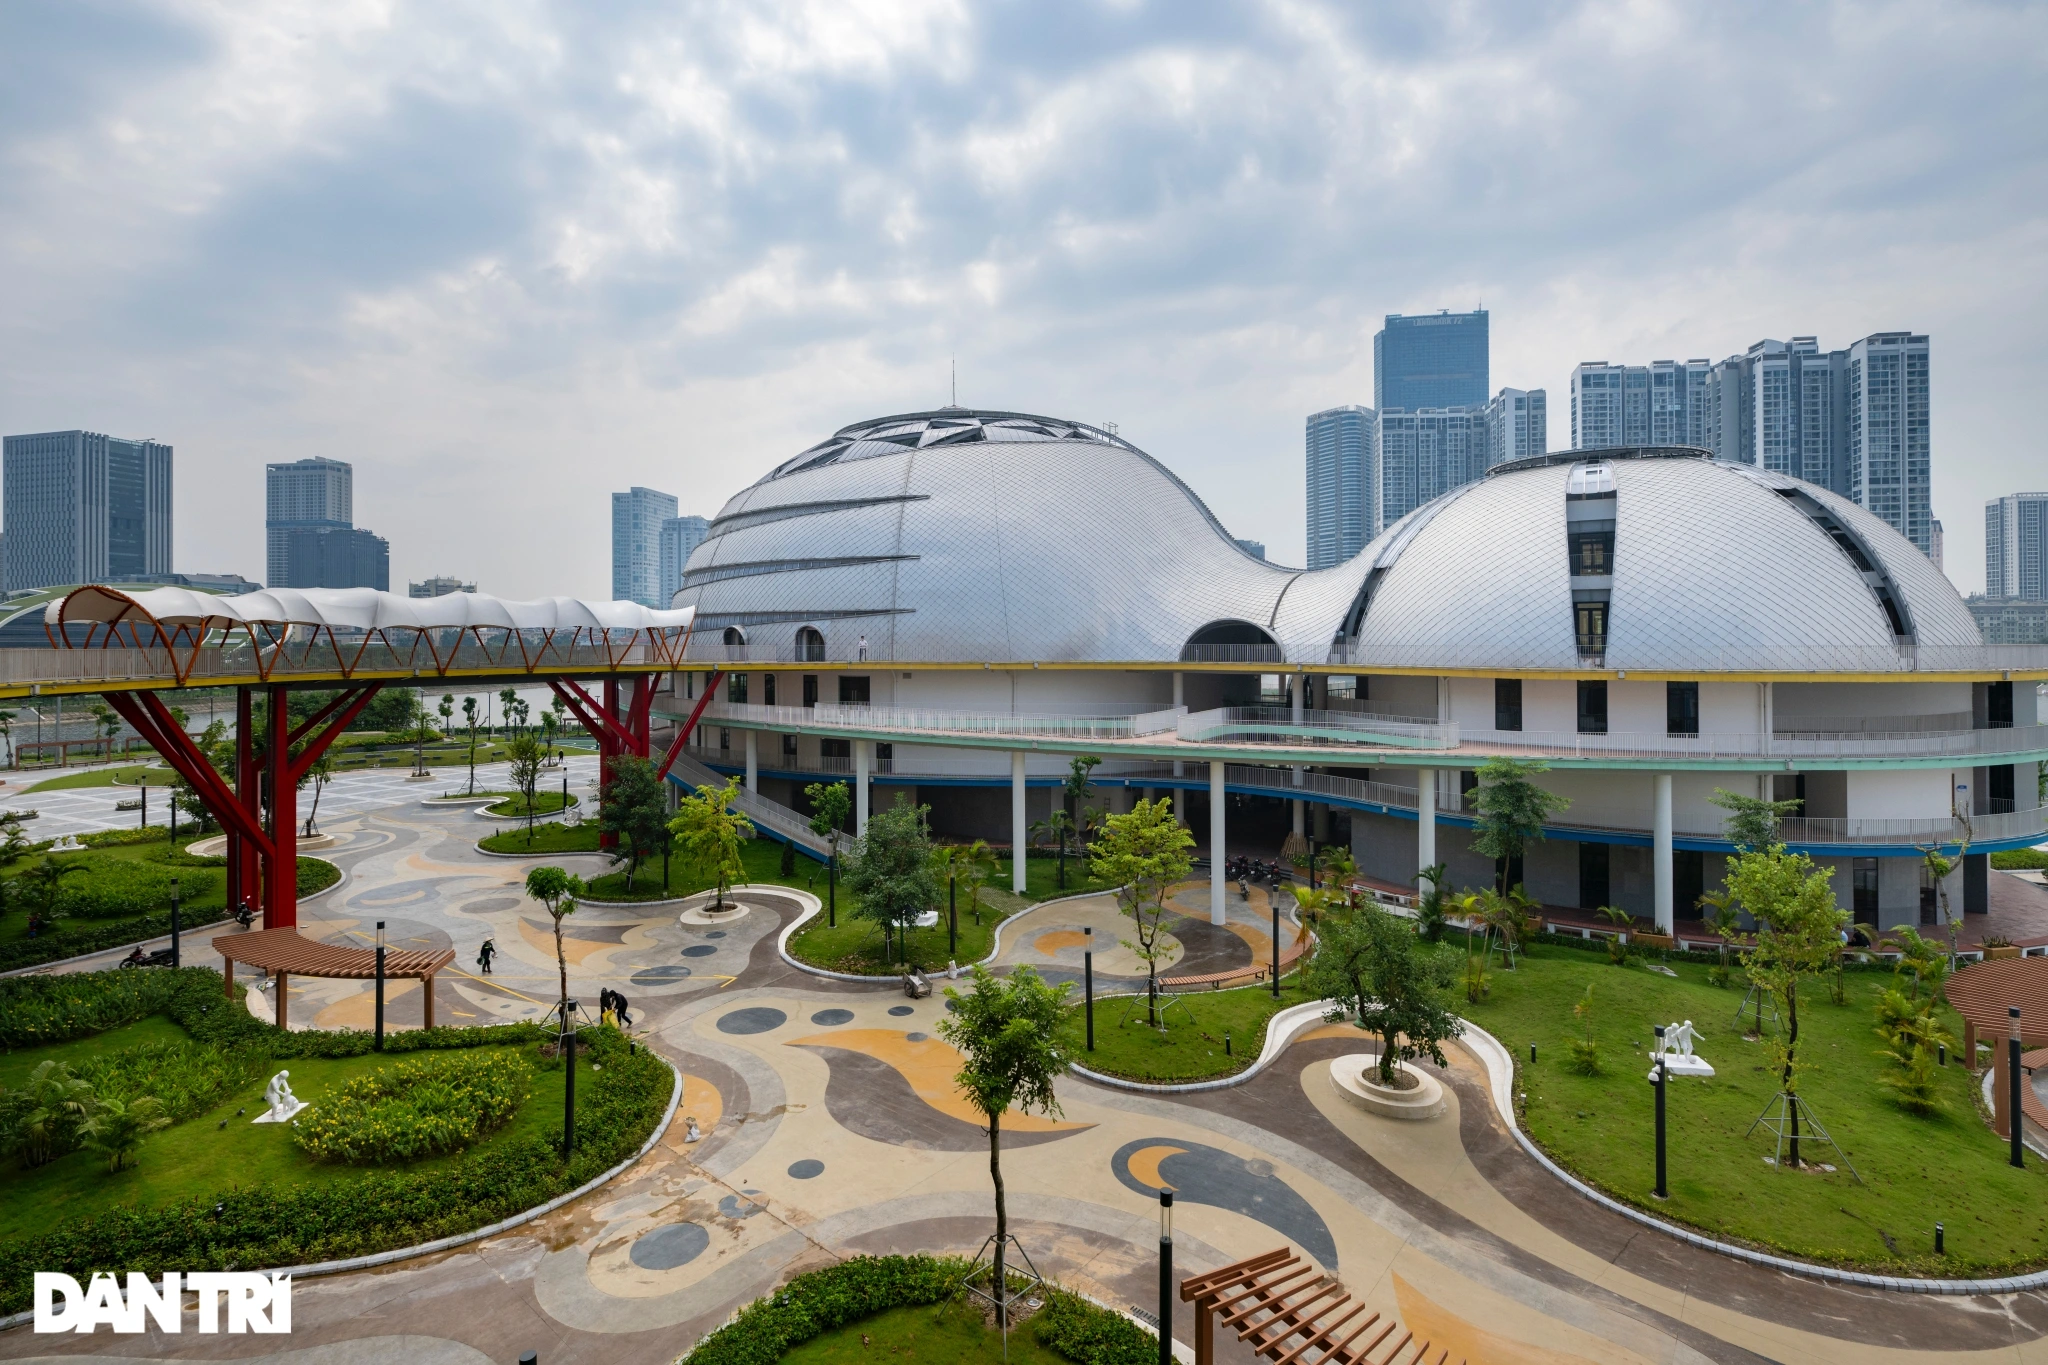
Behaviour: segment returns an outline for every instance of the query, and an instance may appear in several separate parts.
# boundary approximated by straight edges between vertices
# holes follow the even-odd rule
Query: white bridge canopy
[[[45,622],[61,641],[67,624],[155,625],[166,634],[186,635],[249,626],[300,626],[350,631],[467,629],[686,631],[694,621],[695,609],[659,610],[628,601],[591,602],[564,596],[527,601],[505,600],[487,594],[459,592],[421,600],[373,589],[268,589],[233,597],[217,596],[174,586],[133,593],[98,585],[85,585],[46,607]]]

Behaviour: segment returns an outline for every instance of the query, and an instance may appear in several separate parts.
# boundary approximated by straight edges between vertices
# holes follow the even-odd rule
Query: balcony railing
[[[1111,740],[1172,733],[1185,708],[1116,715],[1010,715],[934,709],[825,705],[794,707],[715,702],[706,707],[702,723],[732,723],[763,730],[812,731],[823,728],[903,734],[1014,736],[1024,738]]]
[[[1593,734],[1553,731],[1462,730],[1463,747],[1548,757],[1680,758],[1697,760],[1734,759],[1793,759],[1811,762],[1831,760],[1924,757],[1979,758],[2048,750],[2048,725],[1999,729],[1939,731],[1910,730],[1817,734],[1779,732],[1768,737],[1755,733],[1711,733],[1693,736],[1619,732]]]
[[[1418,718],[1383,715],[1345,710],[1306,710],[1298,717],[1287,707],[1222,707],[1181,717],[1176,728],[1180,738],[1190,742],[1273,742],[1320,745],[1362,745],[1414,749],[1446,749],[1458,746],[1458,727]]]
[[[246,640],[173,652],[158,647],[0,648],[0,685],[162,681],[173,685],[202,686],[215,679],[258,677],[275,680],[314,676],[325,677],[416,672],[425,677],[457,672],[560,673],[646,667],[655,660],[645,645],[566,644],[519,638],[520,632],[506,632],[505,638],[483,646],[472,640],[431,648],[423,641],[396,645],[375,641],[294,638],[281,646],[255,650]]]
[[[2035,671],[2048,668],[2048,645],[1918,646],[1901,649],[1879,646],[1865,648],[1803,647],[1776,645],[1687,651],[1682,663],[1673,665],[1654,660],[1626,661],[1611,653],[1600,661],[1578,660],[1589,673],[1610,672],[1616,668],[1683,668],[1688,674],[1741,673],[1891,673]],[[1330,646],[1325,662],[1370,672],[1376,667],[1427,671],[1449,669],[1512,669],[1519,666],[1482,642],[1458,650],[1437,644],[1409,649],[1378,646],[1367,649],[1351,641],[1337,641]]]
[[[1190,663],[1237,663],[1282,664],[1287,661],[1280,645],[1269,643],[1250,644],[1187,644],[1181,650],[1180,661]]]

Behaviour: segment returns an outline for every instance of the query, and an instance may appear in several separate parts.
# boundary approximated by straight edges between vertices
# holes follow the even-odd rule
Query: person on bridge
[[[491,974],[491,963],[497,952],[493,938],[486,937],[479,950],[478,958],[481,974],[487,975]]]

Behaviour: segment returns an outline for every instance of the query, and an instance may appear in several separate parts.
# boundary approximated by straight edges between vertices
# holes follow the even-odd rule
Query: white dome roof
[[[1289,663],[1324,663],[1347,637],[1359,668],[1890,671],[1907,668],[1886,602],[1910,644],[1978,647],[1982,639],[1962,598],[1924,555],[1880,520],[1819,487],[1681,450],[1573,452],[1505,465],[1411,513],[1343,566],[1312,572],[1275,567],[1239,549],[1201,500],[1156,459],[1096,427],[1021,414],[946,409],[855,424],[786,463],[728,502],[689,561],[675,607],[695,606],[700,639],[738,628],[755,658],[792,657],[800,628],[820,630],[830,659],[852,658],[863,635],[874,661],[1172,661],[1205,626],[1240,621],[1273,640]],[[1567,506],[1612,523],[1612,575],[1596,580],[1571,576]],[[1573,598],[1591,586],[1609,595],[1605,656],[1580,655]]]

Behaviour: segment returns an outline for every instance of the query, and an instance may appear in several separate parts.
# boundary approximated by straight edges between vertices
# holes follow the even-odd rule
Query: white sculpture
[[[1666,1026],[1663,1032],[1661,1050],[1652,1054],[1653,1063],[1661,1060],[1667,1076],[1711,1077],[1716,1073],[1705,1059],[1694,1055],[1694,1045],[1699,1033],[1690,1020]],[[1650,1078],[1655,1079],[1654,1065]]]
[[[702,1135],[698,1122],[694,1117],[687,1117],[685,1143],[695,1143],[701,1141]]]
[[[289,1070],[282,1070],[271,1079],[266,1088],[265,1099],[269,1109],[251,1121],[258,1124],[287,1122],[307,1106],[306,1102],[299,1100],[292,1092],[288,1082]]]

